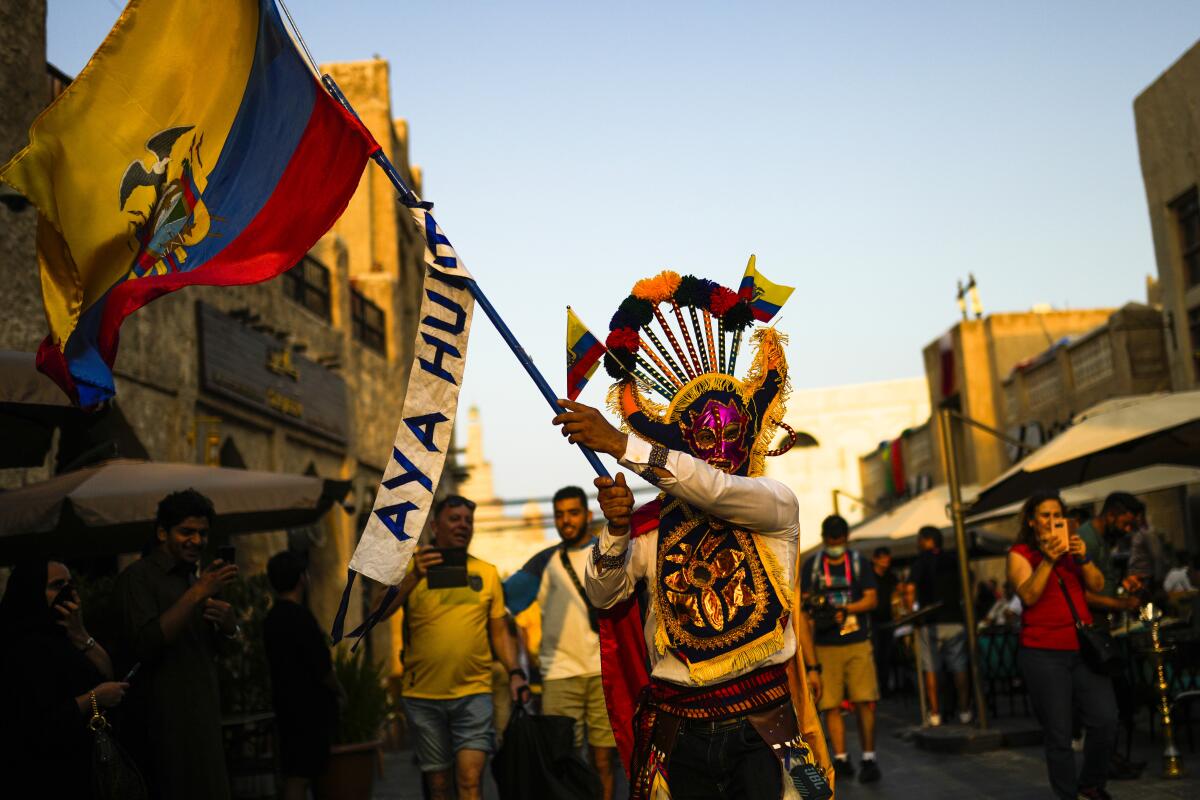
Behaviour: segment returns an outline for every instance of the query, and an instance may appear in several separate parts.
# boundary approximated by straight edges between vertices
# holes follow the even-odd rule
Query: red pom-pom
[[[639,348],[640,344],[639,336],[637,330],[632,328],[618,328],[610,331],[606,341],[606,345],[610,350],[615,349],[621,349],[633,352],[637,352]]]
[[[710,310],[719,317],[723,317],[727,311],[739,302],[739,295],[728,288],[721,286],[717,286],[713,291],[710,297]]]

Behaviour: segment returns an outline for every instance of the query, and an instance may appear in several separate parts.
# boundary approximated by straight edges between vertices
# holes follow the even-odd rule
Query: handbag
[[[1083,623],[1076,610],[1062,577],[1055,571],[1055,576],[1074,620],[1081,658],[1090,669],[1097,674],[1110,677],[1120,671],[1121,659],[1117,651],[1115,643],[1107,631],[1096,626]]]
[[[90,696],[93,712],[88,727],[93,736],[92,759],[92,796],[97,800],[145,800],[148,796],[144,780],[130,755],[113,737],[111,727],[99,709],[94,693]]]

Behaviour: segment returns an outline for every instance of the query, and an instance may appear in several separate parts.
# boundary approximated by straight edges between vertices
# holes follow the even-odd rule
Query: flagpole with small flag
[[[555,393],[475,280],[464,279],[468,290],[537,387],[539,391],[557,415],[563,410]],[[381,148],[370,156],[387,176],[400,196],[400,202],[410,209],[424,209],[427,221],[425,234],[431,250],[436,254],[438,245],[449,245],[449,241],[435,224],[431,215],[432,203],[423,202],[407,184]],[[322,74],[321,81],[333,97],[350,113],[357,117],[357,113],[331,74]],[[595,452],[582,444],[577,445],[598,477],[612,477]]]

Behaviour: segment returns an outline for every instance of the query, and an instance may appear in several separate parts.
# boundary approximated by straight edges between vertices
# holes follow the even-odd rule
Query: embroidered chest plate
[[[659,622],[656,643],[661,653],[669,650],[684,662],[695,680],[702,683],[720,679],[736,669],[750,666],[781,648],[790,603],[786,603],[779,568],[770,552],[759,547],[757,534],[675,503],[672,511],[661,516],[657,560],[657,614]]]

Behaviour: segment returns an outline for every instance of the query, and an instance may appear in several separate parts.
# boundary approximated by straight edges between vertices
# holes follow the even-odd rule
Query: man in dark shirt
[[[170,494],[159,503],[156,522],[156,545],[146,556],[127,567],[118,577],[115,588],[116,605],[125,653],[130,661],[142,665],[130,689],[130,702],[137,710],[135,734],[144,735],[140,762],[147,772],[153,796],[171,800],[182,798],[221,800],[230,796],[223,745],[216,657],[220,641],[240,635],[232,606],[216,596],[238,574],[237,566],[217,560],[196,574],[215,510],[208,498],[192,489]]]
[[[893,620],[892,599],[899,581],[891,568],[891,552],[887,546],[879,546],[873,552],[872,565],[877,587],[877,603],[871,614],[872,643],[879,690],[885,697],[890,690],[889,681],[890,664],[894,631],[893,626],[886,624]]]
[[[929,725],[941,725],[940,705],[938,691],[938,673],[944,670],[952,673],[957,695],[957,709],[960,723],[970,723],[968,667],[960,575],[956,556],[942,551],[943,539],[941,531],[937,527],[925,526],[918,533],[918,556],[911,569],[910,581],[914,586],[919,607],[924,608],[940,601],[943,606],[919,622],[920,656],[929,706]]]
[[[877,591],[874,571],[858,553],[846,549],[849,525],[841,516],[826,517],[822,524],[822,550],[805,560],[800,573],[802,600],[822,598],[829,610],[812,612],[817,661],[821,668],[822,691],[817,707],[824,714],[836,775],[849,778],[855,773],[847,752],[844,726],[839,707],[844,697],[855,705],[862,751],[861,782],[872,782],[881,778],[874,751],[875,717],[873,704],[879,699],[870,635],[870,613],[877,605]]]
[[[268,579],[276,594],[276,599],[264,622],[263,634],[266,655],[270,666],[273,705],[279,739],[280,759],[284,782],[284,800],[305,800],[310,783],[325,771],[328,762],[331,740],[336,724],[340,689],[333,671],[327,638],[312,613],[303,603],[308,583],[304,564],[296,554],[285,550],[272,557],[267,566]]]

